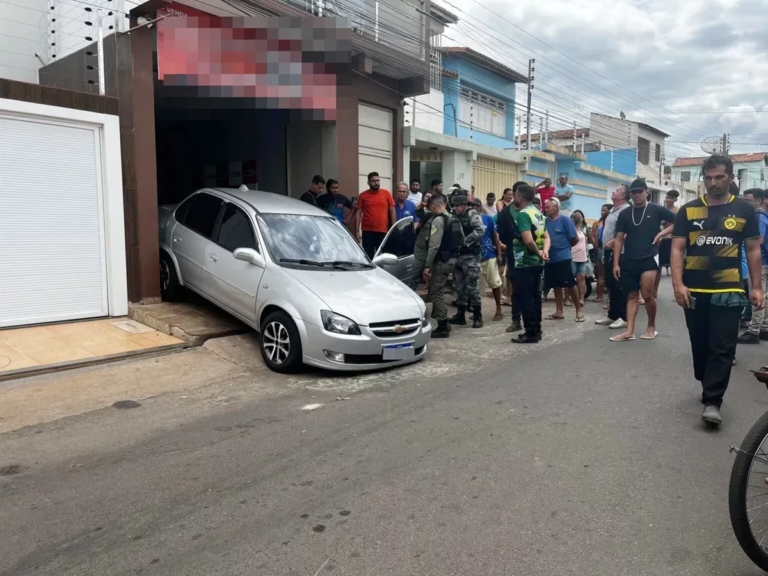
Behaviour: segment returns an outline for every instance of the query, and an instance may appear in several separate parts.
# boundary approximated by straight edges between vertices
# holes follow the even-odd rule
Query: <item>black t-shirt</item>
[[[641,260],[655,257],[658,253],[658,247],[652,243],[659,232],[662,221],[674,222],[675,214],[668,209],[657,204],[647,203],[647,205],[641,208],[634,207],[624,210],[619,214],[616,226],[616,233],[623,232],[625,235],[621,260]]]
[[[728,203],[714,206],[708,206],[704,197],[685,204],[678,212],[673,229],[673,238],[685,238],[687,244],[683,277],[683,282],[691,291],[709,293],[732,292],[743,292],[741,262],[741,253],[745,239],[761,238],[757,213],[751,204],[732,195]]]
[[[319,206],[318,204],[317,197],[311,191],[307,190],[301,195],[300,200],[314,206]]]

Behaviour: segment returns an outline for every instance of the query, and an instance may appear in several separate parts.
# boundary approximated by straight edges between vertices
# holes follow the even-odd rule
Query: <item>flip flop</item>
[[[644,335],[639,338],[645,340],[650,340],[655,339],[658,334],[658,332],[656,331],[654,331],[652,336],[646,336],[644,333]]]
[[[564,320],[564,317],[557,316],[553,314],[551,315],[550,315],[545,319],[550,320]]]
[[[585,317],[583,316],[579,317],[577,317],[575,321],[578,323],[586,322],[585,321]]]
[[[620,335],[618,336],[614,336],[609,339],[613,342],[619,342],[635,340],[636,339],[634,335],[628,337],[622,336],[624,335]]]

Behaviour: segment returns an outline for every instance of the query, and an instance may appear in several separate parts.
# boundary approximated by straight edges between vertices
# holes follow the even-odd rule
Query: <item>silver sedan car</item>
[[[410,248],[413,221],[408,217],[394,225],[382,247],[398,253],[379,252],[372,262],[339,221],[323,211],[298,200],[261,191],[204,188],[177,206],[160,206],[161,283],[164,300],[178,298],[183,287],[197,293],[259,331],[260,350],[267,365],[278,373],[294,370],[303,363],[333,370],[366,370],[415,362],[425,356],[432,329],[422,299],[393,274],[405,279],[415,273]]]

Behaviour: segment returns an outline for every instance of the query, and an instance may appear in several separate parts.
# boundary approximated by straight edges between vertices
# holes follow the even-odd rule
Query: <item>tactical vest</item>
[[[462,243],[462,226],[458,219],[446,213],[439,215],[445,219],[443,234],[438,254],[438,259],[444,263],[455,258],[458,254]]]
[[[473,228],[471,224],[471,214],[476,212],[473,210],[466,210],[462,216],[453,216],[457,218],[461,224],[464,234],[465,239],[471,234],[473,233]],[[482,253],[480,239],[470,246],[464,244],[460,247],[459,254],[464,255],[471,254],[479,257]]]

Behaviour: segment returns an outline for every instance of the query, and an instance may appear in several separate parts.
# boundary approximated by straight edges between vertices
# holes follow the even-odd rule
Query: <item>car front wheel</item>
[[[302,365],[302,353],[300,336],[294,322],[285,312],[276,311],[269,314],[262,323],[259,338],[261,354],[268,367],[274,371],[284,373],[296,371]]]
[[[161,251],[160,258],[160,271],[161,293],[162,300],[172,302],[177,301],[181,298],[183,289],[180,284],[174,263],[169,255]]]

